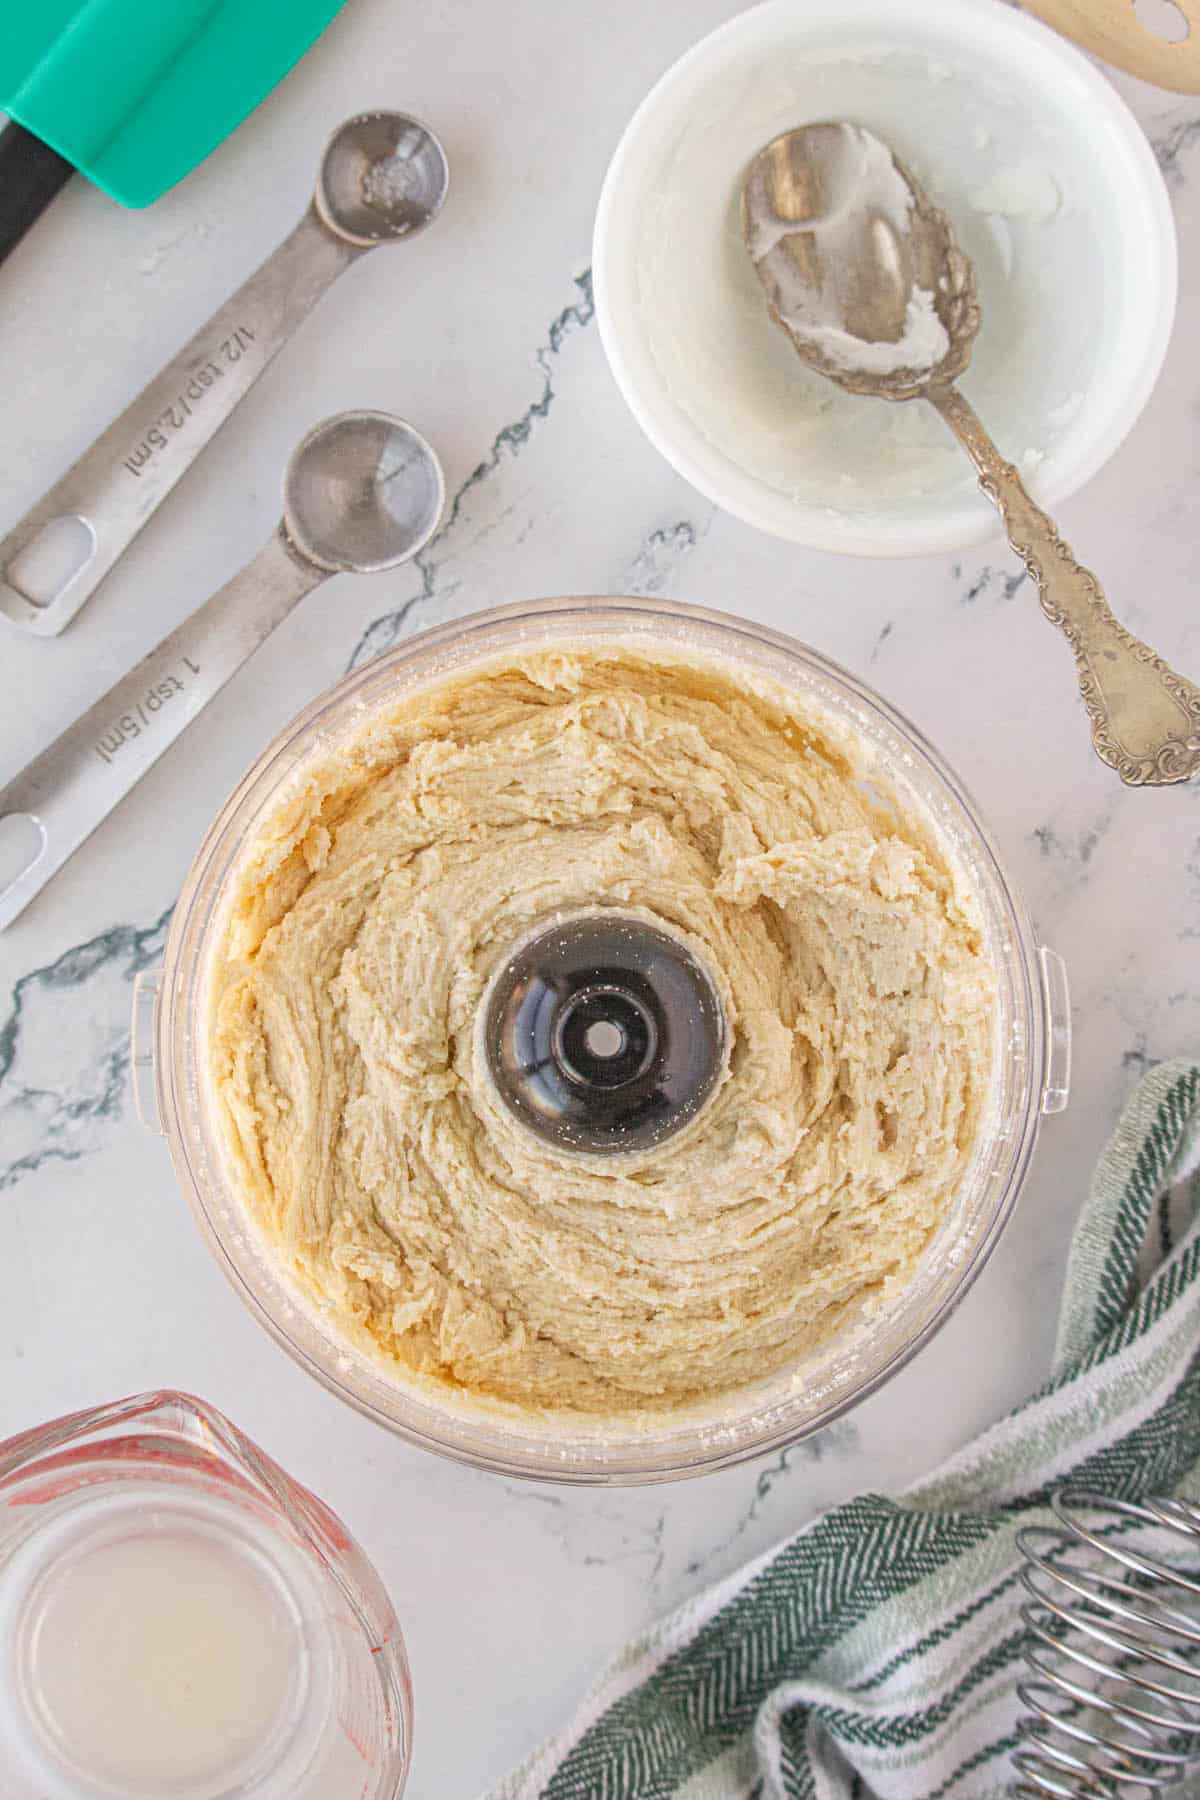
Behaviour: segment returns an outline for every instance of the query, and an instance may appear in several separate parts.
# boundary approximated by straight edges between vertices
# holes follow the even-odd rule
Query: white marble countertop
[[[803,553],[715,513],[647,447],[608,375],[592,315],[588,263],[592,214],[605,165],[625,120],[651,82],[693,39],[738,9],[732,0],[567,0],[401,6],[398,0],[352,0],[319,46],[228,146],[148,213],[125,213],[77,180],[0,273],[0,458],[3,524],[16,517],[279,239],[303,208],[324,134],[353,110],[392,104],[424,115],[448,144],[455,186],[442,221],[414,246],[371,256],[344,277],[69,633],[47,643],[4,629],[0,645],[0,780],[18,767],[244,560],[274,525],[281,468],[300,434],[325,414],[364,403],[400,411],[431,437],[445,459],[454,510],[420,572],[334,581],[302,606],[0,944],[0,1437],[67,1410],[157,1385],[184,1386],[212,1399],[343,1514],[389,1582],[408,1640],[416,1688],[415,1800],[474,1795],[562,1719],[601,1661],[631,1630],[842,1496],[912,1480],[1028,1391],[1046,1372],[1067,1240],[1085,1182],[1124,1097],[1146,1064],[1200,1045],[1200,788],[1128,793],[1089,754],[1068,656],[1000,542],[961,558],[873,564]],[[137,1126],[128,1091],[128,1016],[133,973],[157,960],[169,910],[205,825],[245,765],[300,706],[361,658],[414,629],[501,601],[542,593],[660,592],[747,614],[797,633],[868,679],[926,730],[973,790],[1048,941],[1068,958],[1074,994],[1075,1080],[1071,1111],[1048,1124],[1018,1213],[990,1266],[960,1311],[906,1372],[838,1427],[785,1455],[692,1483],[637,1491],[558,1491],[495,1480],[407,1448],[329,1397],[288,1361],[240,1308],[190,1224],[163,1143]],[[1200,339],[1190,327],[1200,292],[1200,104],[1125,83],[1166,172],[1182,235],[1182,323],[1155,399],[1117,458],[1061,515],[1126,618],[1182,669],[1200,670],[1193,484],[1200,476]]]

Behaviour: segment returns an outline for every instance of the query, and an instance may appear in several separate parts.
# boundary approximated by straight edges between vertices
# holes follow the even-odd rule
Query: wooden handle
[[[1200,94],[1200,0],[1173,0],[1189,27],[1189,34],[1176,43],[1158,35],[1138,18],[1134,0],[1020,0],[1023,7],[1084,48],[1118,68],[1171,91],[1188,94]],[[1157,0],[1165,8],[1166,0]]]

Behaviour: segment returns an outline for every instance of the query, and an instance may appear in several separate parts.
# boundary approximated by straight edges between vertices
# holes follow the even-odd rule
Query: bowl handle
[[[1046,1115],[1062,1112],[1068,1106],[1071,1068],[1071,1020],[1069,986],[1066,966],[1061,956],[1043,945],[1039,953],[1047,1026],[1046,1074],[1040,1109]]]
[[[131,1079],[138,1118],[144,1127],[159,1135],[165,1135],[159,1102],[156,1072],[155,1041],[158,1001],[162,983],[162,968],[140,971],[135,978],[133,992],[131,1030]]]

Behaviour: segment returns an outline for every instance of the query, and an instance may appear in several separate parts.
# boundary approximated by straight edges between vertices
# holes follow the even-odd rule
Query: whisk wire
[[[1137,1553],[1105,1536],[1097,1535],[1074,1515],[1074,1509],[1103,1511],[1121,1520],[1161,1526],[1186,1538],[1193,1543],[1200,1528],[1200,1511],[1186,1503],[1195,1520],[1189,1524],[1174,1503],[1160,1500],[1143,1503],[1107,1499],[1088,1490],[1063,1490],[1051,1497],[1051,1507],[1067,1531],[1103,1555],[1153,1579],[1163,1579],[1200,1597],[1200,1579],[1155,1559]]]
[[[1110,1718],[1128,1723],[1132,1730],[1187,1735],[1188,1729],[1177,1715],[1151,1711],[1131,1705],[1128,1698],[1119,1700],[1110,1695],[1105,1700],[1105,1711]],[[1024,1660],[1045,1679],[1040,1685],[1047,1686],[1083,1707],[1094,1706],[1097,1697],[1095,1687],[1081,1686],[1070,1681],[1066,1673],[1055,1664],[1044,1662],[1034,1651],[1027,1649]],[[1106,1679],[1113,1673],[1103,1665],[1095,1664],[1094,1668]],[[1192,1734],[1199,1728],[1191,1727]]]
[[[1016,1538],[1026,1563],[1020,1574],[1026,1595],[1021,1614],[1027,1634],[1024,1656],[1033,1677],[1017,1689],[1026,1712],[1018,1722],[1023,1742],[1013,1758],[1019,1796],[1053,1796],[1060,1800],[1145,1800],[1175,1789],[1200,1763],[1200,1607],[1187,1604],[1200,1598],[1200,1506],[1189,1500],[1112,1501],[1078,1488],[1052,1496],[1053,1524],[1026,1527]],[[1173,1557],[1192,1551],[1190,1566],[1177,1566]]]
[[[1118,1632],[1108,1632],[1079,1612],[1056,1607],[1039,1595],[1038,1603],[1057,1618],[1091,1640],[1117,1652],[1118,1656],[1134,1659],[1184,1675],[1196,1676],[1197,1671],[1185,1662],[1157,1651],[1149,1644],[1128,1639]],[[1037,1637],[1066,1656],[1082,1661],[1087,1660],[1081,1651],[1041,1624],[1033,1607],[1027,1606],[1021,1611],[1027,1626]],[[1181,1691],[1143,1676],[1128,1676],[1144,1689],[1185,1705],[1200,1702],[1200,1695]],[[1088,1665],[1105,1673],[1112,1673],[1110,1665],[1091,1661]]]
[[[1164,1628],[1188,1643],[1200,1646],[1200,1628],[1193,1619],[1154,1597],[1148,1596],[1145,1587],[1089,1570],[1074,1570],[1034,1551],[1032,1544],[1040,1528],[1029,1528],[1020,1534],[1019,1543],[1031,1566],[1022,1571],[1022,1582],[1032,1596],[1050,1606],[1053,1602],[1037,1588],[1034,1571],[1041,1571],[1086,1601],[1098,1601],[1108,1613],[1130,1622],[1147,1627],[1152,1632]],[[1061,1535],[1050,1531],[1056,1546],[1061,1549]],[[1155,1607],[1154,1613],[1147,1613],[1143,1608],[1147,1602]],[[1125,1600],[1142,1602],[1138,1606],[1122,1604]]]
[[[1086,1728],[1077,1723],[1073,1710],[1054,1712],[1055,1729],[1077,1741],[1093,1745],[1101,1744],[1117,1758],[1129,1757],[1132,1746],[1098,1728]],[[1144,1741],[1155,1760],[1186,1767],[1191,1758],[1181,1751],[1159,1747],[1155,1733],[1145,1722],[1118,1705],[1111,1705],[1111,1715],[1116,1723],[1123,1724]],[[1055,1685],[1048,1682],[1024,1683],[1018,1687],[1018,1698],[1034,1713],[1041,1713],[1041,1719],[1033,1717],[1019,1721],[1021,1728],[1036,1732],[1060,1694]],[[1074,1689],[1075,1699],[1084,1706],[1089,1706],[1095,1697],[1086,1690]],[[1139,1745],[1134,1753],[1142,1754]]]

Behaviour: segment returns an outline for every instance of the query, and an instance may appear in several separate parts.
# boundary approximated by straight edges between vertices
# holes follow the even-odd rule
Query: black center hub
[[[522,946],[493,979],[484,1001],[484,1042],[489,1068],[504,1101],[521,1121],[545,1139],[567,1149],[598,1153],[645,1149],[677,1131],[695,1115],[715,1086],[724,1060],[726,1029],[721,1000],[707,972],[674,935],[638,919],[603,912],[567,920]]]

